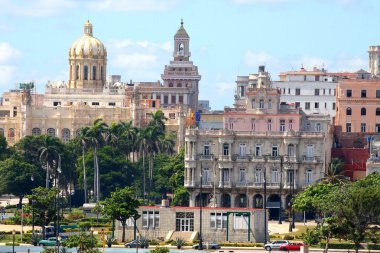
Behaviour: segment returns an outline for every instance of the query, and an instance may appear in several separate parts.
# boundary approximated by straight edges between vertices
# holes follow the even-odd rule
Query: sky
[[[191,59],[197,67],[201,75],[199,99],[209,99],[212,109],[219,110],[232,105],[235,91],[236,76],[257,73],[258,65],[265,65],[273,80],[277,80],[280,72],[298,70],[303,66],[307,69],[322,67],[332,72],[368,69],[368,46],[380,44],[380,2],[376,0],[0,0],[0,94],[16,87],[17,83],[34,81],[40,93],[44,92],[47,81],[68,81],[68,51],[72,43],[83,34],[83,26],[87,19],[93,24],[93,34],[104,43],[108,51],[107,75],[121,75],[124,82],[131,80],[138,82],[159,80],[165,66],[172,58],[174,34],[180,26],[181,18],[190,37]]]

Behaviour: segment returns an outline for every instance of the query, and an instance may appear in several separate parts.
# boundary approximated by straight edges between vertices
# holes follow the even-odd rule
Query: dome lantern
[[[84,26],[84,34],[87,35],[91,36],[93,35],[92,30],[92,25],[88,19]]]

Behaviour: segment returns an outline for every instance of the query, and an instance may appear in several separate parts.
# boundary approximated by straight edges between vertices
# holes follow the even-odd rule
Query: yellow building
[[[47,82],[44,94],[37,94],[34,90],[33,83],[20,84],[19,89],[9,91],[4,93],[0,103],[0,134],[5,136],[11,146],[24,136],[46,134],[55,136],[66,142],[75,137],[81,127],[91,125],[95,119],[100,118],[107,123],[132,120],[135,126],[142,127],[147,123],[150,114],[158,109],[162,110],[167,118],[167,129],[177,134],[177,145],[182,146],[185,126],[192,123],[188,118],[197,109],[198,101],[198,87],[201,77],[196,66],[190,61],[189,37],[182,23],[174,37],[174,45],[173,60],[166,66],[162,75],[163,83],[159,82],[123,83],[120,76],[115,75],[107,78],[107,51],[105,45],[98,39],[93,36],[93,26],[88,20],[84,26],[84,34],[73,43],[69,50],[68,58],[69,62],[69,78],[67,82]]]

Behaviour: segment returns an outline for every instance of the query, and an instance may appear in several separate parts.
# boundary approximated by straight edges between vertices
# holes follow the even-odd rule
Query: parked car
[[[301,246],[305,246],[303,245],[305,244],[298,242],[294,243],[290,243],[286,245],[281,245],[279,249],[285,251],[287,251],[300,250]]]
[[[135,247],[144,248],[148,248],[149,246],[149,244],[147,240],[145,239],[141,239],[139,240],[133,240],[125,244],[125,247],[128,248],[137,248]]]
[[[218,243],[214,242],[212,242],[206,243],[208,242],[202,244],[204,250],[205,249],[220,249],[221,247]],[[199,249],[200,246],[199,243],[194,245],[193,244],[192,248],[197,249]]]
[[[38,243],[39,246],[57,246],[57,245],[62,243],[62,238],[61,240],[57,240],[56,237],[51,237],[45,240],[40,240]]]
[[[269,251],[275,249],[279,249],[280,247],[280,246],[284,245],[288,245],[289,243],[289,241],[285,240],[277,240],[275,241],[274,241],[270,243],[264,245],[265,250]]]

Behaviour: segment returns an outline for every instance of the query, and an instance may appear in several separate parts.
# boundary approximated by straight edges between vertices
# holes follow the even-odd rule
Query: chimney
[[[259,72],[265,72],[265,65],[260,65],[258,69]]]
[[[169,207],[169,200],[167,199],[162,199],[161,204],[161,208],[165,208]]]

